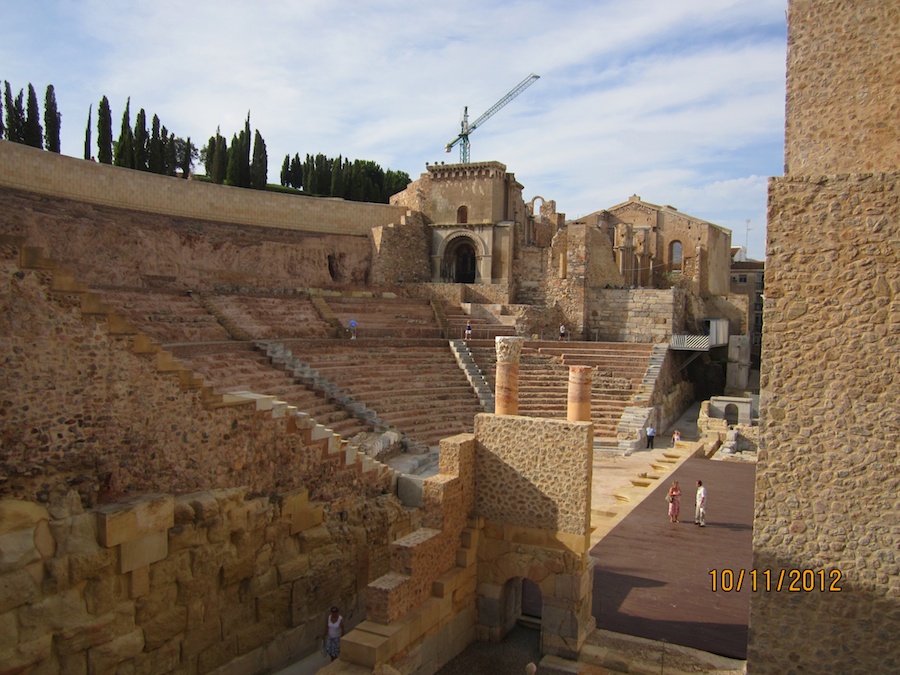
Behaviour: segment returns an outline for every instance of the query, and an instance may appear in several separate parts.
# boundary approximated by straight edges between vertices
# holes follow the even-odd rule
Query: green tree
[[[115,147],[114,165],[127,168],[134,168],[134,161],[135,157],[134,148],[134,140],[133,133],[130,122],[130,97],[128,97],[122,119],[120,135]]]
[[[339,155],[332,165],[331,182],[329,192],[329,196],[343,196],[344,186],[343,172],[344,168],[341,155]]]
[[[257,189],[265,190],[267,185],[267,153],[265,141],[258,130],[255,131],[253,150],[253,156],[250,168],[250,187]]]
[[[297,152],[294,156],[291,160],[290,171],[290,184],[297,189],[303,189],[304,185],[303,178],[303,165]]]
[[[290,156],[286,154],[283,162],[280,173],[280,184],[286,187],[290,185]]]
[[[163,140],[160,135],[160,121],[157,115],[154,115],[152,121],[152,129],[149,141],[148,163],[148,167],[151,172],[159,174],[165,173],[165,160],[163,148]]]
[[[133,163],[133,168],[144,171],[149,171],[149,147],[150,139],[147,130],[145,110],[142,107],[137,115],[132,139],[134,156]]]
[[[48,151],[60,153],[61,148],[60,141],[61,115],[58,110],[54,87],[52,84],[47,87],[45,95],[44,112],[44,122],[45,146]]]
[[[92,111],[92,103],[89,107],[89,112],[85,131],[84,148],[84,159],[89,161],[92,157],[91,150],[91,133]]]
[[[43,130],[40,123],[40,110],[35,90],[33,86],[29,82],[28,89],[28,95],[27,110],[23,132],[23,139],[25,144],[35,148],[43,149]]]
[[[24,143],[24,130],[25,120],[23,100],[23,92],[21,89],[17,98],[13,100],[9,81],[5,81],[5,91],[4,96],[6,111],[6,138],[10,141],[20,143]]]
[[[111,112],[109,102],[105,94],[99,104],[97,125],[98,129],[98,151],[97,158],[100,163],[108,164],[112,164],[113,160],[112,145]]]
[[[165,170],[165,174],[173,177],[177,175],[178,162],[177,155],[176,141],[174,133],[168,132],[163,126],[163,137],[166,139],[164,143]]]
[[[5,138],[5,133],[6,129],[5,125],[3,121],[3,99],[4,98],[0,97],[0,139]]]
[[[190,136],[187,139],[175,138],[172,144],[175,148],[176,166],[182,170],[182,177],[186,179],[191,175],[194,163],[198,156],[197,148],[192,144]]]
[[[228,151],[228,162],[225,177],[225,184],[235,186],[240,186],[240,168],[242,149],[241,151],[242,144],[237,134],[233,134],[233,138]]]
[[[225,138],[217,131],[213,169],[211,176],[214,182],[220,184],[224,183],[227,175],[228,157],[228,150]]]

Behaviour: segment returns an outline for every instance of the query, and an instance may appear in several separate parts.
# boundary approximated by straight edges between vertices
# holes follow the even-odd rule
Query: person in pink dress
[[[678,481],[674,481],[667,494],[668,512],[670,523],[679,523],[680,505],[680,498],[682,494],[679,486]]]

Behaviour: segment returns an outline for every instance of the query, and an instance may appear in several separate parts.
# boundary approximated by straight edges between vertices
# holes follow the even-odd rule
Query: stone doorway
[[[445,278],[449,278],[452,283],[472,283],[476,282],[477,264],[477,256],[474,244],[466,237],[459,237],[448,245],[444,258]]]

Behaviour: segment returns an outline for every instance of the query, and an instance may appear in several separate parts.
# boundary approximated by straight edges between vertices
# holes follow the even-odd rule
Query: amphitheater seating
[[[217,391],[223,393],[245,391],[274,396],[308,414],[318,423],[330,428],[345,438],[349,438],[358,433],[372,430],[371,426],[349,415],[343,408],[302,384],[295,382],[292,375],[271,365],[267,357],[255,349],[251,343],[241,342],[228,342],[215,344],[178,345],[169,348],[173,355],[198,374]]]
[[[595,425],[595,438],[615,438],[619,421],[626,407],[630,405],[647,369],[652,346],[648,344],[579,342],[526,342],[520,356],[519,379],[519,413],[528,416],[565,418],[567,413],[568,367],[572,365],[587,365],[594,368],[592,383],[592,420]],[[496,357],[492,345],[471,341],[469,347],[474,359],[493,386],[496,367]]]
[[[498,323],[487,318],[469,316],[460,307],[445,304],[443,308],[448,324],[449,339],[460,339],[464,337],[467,323],[471,325],[472,331],[472,339],[479,340],[492,340],[497,336],[510,336],[515,335],[515,327]]]
[[[313,367],[324,377],[350,392],[354,397],[376,411],[380,417],[399,430],[404,432],[415,444],[435,447],[443,437],[472,431],[475,413],[482,412],[478,399],[455,360],[445,340],[373,340],[359,339],[354,341],[292,341],[284,343],[297,358]]]
[[[220,324],[215,316],[210,313],[191,296],[183,293],[157,292],[146,290],[133,290],[97,289],[104,303],[116,313],[135,325],[141,331],[160,343],[196,342],[228,340],[230,335]]]
[[[441,338],[441,330],[430,303],[425,300],[405,298],[358,296],[331,296],[324,299],[345,330],[349,328],[350,319],[355,319],[358,325],[358,338]]]
[[[334,337],[334,332],[331,326],[321,318],[307,296],[278,296],[213,294],[203,297],[208,307],[217,314],[226,325],[230,322],[245,336],[250,339],[321,338]]]

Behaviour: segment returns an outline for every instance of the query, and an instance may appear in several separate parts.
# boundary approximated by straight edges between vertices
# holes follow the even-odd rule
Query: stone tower
[[[897,502],[900,434],[900,276],[900,4],[881,0],[792,0],[789,4],[785,176],[770,181],[761,399],[762,428],[760,461],[757,468],[754,558],[758,584],[751,603],[748,673],[822,672],[867,673],[900,671],[896,639],[900,631],[900,509]]]

